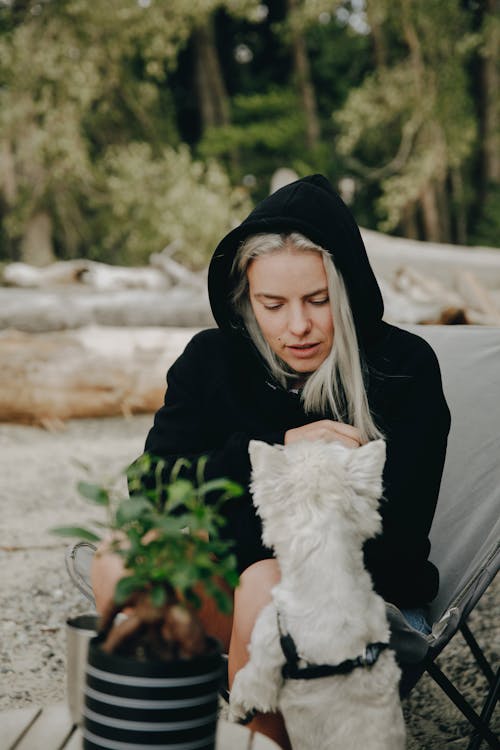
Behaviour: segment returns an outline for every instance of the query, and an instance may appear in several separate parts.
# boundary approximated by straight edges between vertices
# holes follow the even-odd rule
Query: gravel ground
[[[91,478],[99,480],[114,477],[140,453],[151,422],[151,416],[69,421],[64,431],[48,432],[38,428],[0,424],[1,488],[0,559],[0,710],[33,704],[44,705],[62,700],[65,694],[65,639],[64,624],[67,617],[88,611],[88,605],[67,579],[64,564],[65,543],[49,533],[49,528],[89,517],[89,508],[76,492],[75,483],[86,476],[78,462],[88,464]],[[440,750],[447,747],[459,750],[467,747],[468,726],[459,713],[426,674],[403,705],[408,728],[408,750]],[[500,587],[498,579],[490,588],[470,620],[471,628],[487,654],[498,659],[500,635]],[[484,687],[484,682],[458,634],[440,659],[440,666],[461,686],[473,704]],[[494,728],[500,732],[500,718],[497,712]]]

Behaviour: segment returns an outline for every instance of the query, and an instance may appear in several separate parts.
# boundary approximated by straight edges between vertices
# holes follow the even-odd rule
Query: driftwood
[[[102,291],[128,289],[141,289],[150,290],[167,289],[172,285],[167,277],[162,272],[157,269],[148,267],[133,267],[135,268],[111,266],[106,264],[96,263],[92,263],[81,275],[80,280],[86,285]]]
[[[79,283],[83,274],[89,266],[88,262],[84,260],[76,260],[72,261],[61,261],[45,267],[38,267],[25,263],[12,263],[7,265],[3,271],[3,282],[8,285],[25,288],[40,288],[56,286],[62,284],[68,284]]]
[[[96,417],[153,412],[161,405],[165,390],[165,373],[197,329],[143,329],[90,327],[71,332],[34,334],[11,331],[0,332],[0,421],[45,425],[50,426],[72,417]]]
[[[398,268],[391,281],[381,280],[380,284],[385,304],[385,319],[395,323],[448,324],[467,324],[500,325],[500,309],[492,295],[471,271],[463,271],[455,275],[455,289],[449,288],[438,279],[414,270],[414,268]]]
[[[36,289],[0,288],[0,329],[14,328],[21,331],[32,332],[60,331],[92,325],[138,327],[166,326],[171,327],[209,327],[215,325],[210,309],[207,292],[178,286],[162,291],[137,289],[101,291],[78,285],[69,285],[50,289]]]
[[[492,295],[473,273],[469,271],[462,271],[457,274],[457,287],[461,296],[465,303],[472,311],[472,322],[480,323],[490,325],[500,325],[500,308],[493,299]]]
[[[10,286],[29,288],[50,288],[56,286],[71,284],[83,284],[101,290],[130,289],[162,289],[169,288],[172,284],[168,277],[160,270],[150,267],[138,267],[134,268],[109,265],[102,263],[82,259],[71,261],[60,261],[42,268],[23,263],[12,263],[6,266],[3,273],[4,283]]]
[[[168,248],[160,253],[153,253],[150,257],[150,264],[156,268],[160,269],[166,277],[170,279],[173,284],[178,284],[200,290],[205,290],[207,282],[205,272],[197,273],[191,271],[170,257],[169,257]]]
[[[4,281],[11,286],[0,288],[0,327],[35,332],[70,329],[91,325],[143,327],[160,326],[208,327],[214,324],[209,304],[206,283],[206,271],[192,272],[170,257],[179,247],[174,242],[161,252],[151,255],[149,267],[125,268],[84,260],[58,262],[44,268],[37,268],[23,264],[10,264],[4,270]],[[368,254],[382,289],[386,307],[386,319],[395,323],[466,323],[500,325],[500,250],[484,248],[468,248],[392,237],[368,230],[362,230]]]
[[[390,279],[400,267],[409,267],[426,275],[437,279],[449,287],[453,287],[456,274],[462,271],[470,271],[487,289],[500,289],[500,248],[471,247],[439,243],[426,242],[391,236],[363,228],[361,232],[369,257],[377,278]]]

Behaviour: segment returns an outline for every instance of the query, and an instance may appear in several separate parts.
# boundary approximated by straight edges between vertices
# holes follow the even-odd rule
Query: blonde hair
[[[253,260],[263,255],[292,247],[302,252],[316,252],[321,255],[327,278],[330,304],[335,327],[333,345],[328,355],[316,371],[310,374],[301,392],[301,400],[306,413],[320,414],[330,412],[336,421],[345,421],[359,429],[363,441],[379,438],[382,434],[376,425],[370,411],[363,375],[363,363],[361,358],[355,326],[347,293],[343,279],[337,270],[330,254],[298,232],[288,234],[262,233],[248,237],[239,247],[232,267],[232,274],[235,281],[232,296],[234,308],[241,318],[250,337],[275,379],[284,387],[299,375],[293,371],[274,353],[264,337],[257,322],[250,302],[247,269]]]

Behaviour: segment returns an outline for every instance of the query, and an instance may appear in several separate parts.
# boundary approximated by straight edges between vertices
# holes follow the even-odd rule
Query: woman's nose
[[[302,336],[310,330],[311,326],[311,322],[309,317],[306,313],[302,306],[291,309],[288,321],[288,328],[291,333],[297,336]]]

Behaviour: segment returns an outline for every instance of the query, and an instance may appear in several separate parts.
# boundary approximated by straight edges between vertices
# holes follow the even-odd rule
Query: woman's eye
[[[277,304],[265,305],[264,304],[265,309],[270,310],[277,310],[281,308],[283,304],[279,303],[275,303]]]
[[[323,297],[325,298],[313,299],[309,301],[314,305],[323,305],[330,301],[328,297]]]

